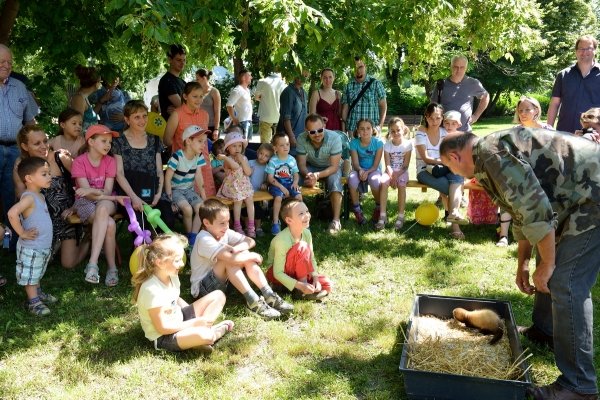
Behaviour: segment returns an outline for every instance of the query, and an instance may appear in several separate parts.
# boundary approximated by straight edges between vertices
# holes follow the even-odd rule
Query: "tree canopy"
[[[459,53],[466,54],[476,67],[475,71],[494,91],[497,87],[518,90],[536,87],[573,58],[574,37],[584,33],[597,34],[598,0],[587,2],[580,0],[425,0],[416,2],[405,0],[374,0],[370,2],[350,0],[110,0],[103,2],[88,0],[51,0],[43,2],[21,2],[17,0],[0,0],[0,39],[8,43],[15,54],[15,68],[31,77],[40,97],[52,100],[69,79],[73,82],[73,69],[78,64],[114,63],[122,67],[125,88],[139,93],[144,82],[166,68],[165,49],[172,43],[183,43],[189,50],[189,64],[207,66],[222,65],[239,69],[243,65],[261,76],[276,69],[289,79],[303,69],[315,73],[326,66],[334,69],[343,82],[355,55],[361,55],[370,61],[370,70],[387,71],[394,85],[400,76],[427,84],[448,74],[450,56]]]

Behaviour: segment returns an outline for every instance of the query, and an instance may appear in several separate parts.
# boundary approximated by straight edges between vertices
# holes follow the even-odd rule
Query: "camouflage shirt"
[[[551,229],[556,229],[557,241],[559,237],[579,234],[596,227],[600,226],[600,146],[586,139],[549,130],[518,128],[500,131],[480,139],[473,147],[473,158],[475,166],[475,176],[483,187],[492,197],[495,203],[513,216],[513,233],[516,240],[526,239],[535,246]]]

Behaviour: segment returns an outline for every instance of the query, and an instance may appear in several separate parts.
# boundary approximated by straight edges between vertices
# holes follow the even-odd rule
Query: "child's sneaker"
[[[294,306],[284,301],[277,293],[273,292],[273,295],[265,299],[265,302],[271,307],[275,309],[281,313],[281,314],[285,314],[289,313],[294,310]]]
[[[280,223],[278,222],[272,224],[271,233],[274,235],[278,235],[276,234],[280,233]]]
[[[359,206],[358,208],[355,208],[353,212],[357,223],[360,225],[364,225],[366,222],[366,221],[363,214]]]
[[[49,304],[54,304],[58,302],[58,299],[52,295],[47,293],[41,292],[43,291],[38,291],[38,296],[40,300],[44,303]]]
[[[319,300],[327,296],[328,294],[329,293],[325,290],[321,290],[320,292],[317,292],[309,294],[304,294],[302,295],[302,299],[307,300]]]
[[[257,237],[263,237],[265,234],[262,228],[258,227],[260,228],[256,228],[255,231]]]
[[[496,244],[497,247],[507,247],[508,245],[508,238],[506,236],[502,236],[498,241]]]
[[[39,301],[31,305],[29,302],[26,302],[26,306],[29,312],[34,315],[39,316],[45,316],[51,313],[50,309],[49,309],[43,302]]]
[[[251,305],[247,305],[248,309],[254,313],[255,313],[267,320],[278,318],[282,315],[280,312],[268,305],[261,296],[258,301]]]

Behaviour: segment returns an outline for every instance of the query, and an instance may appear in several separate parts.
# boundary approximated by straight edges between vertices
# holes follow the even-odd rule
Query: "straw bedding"
[[[413,369],[441,373],[455,374],[492,379],[511,380],[519,380],[525,373],[520,366],[521,362],[529,357],[522,354],[513,362],[509,341],[506,333],[496,345],[489,345],[491,336],[482,335],[476,329],[468,328],[461,323],[453,319],[444,320],[430,316],[414,317],[408,343],[408,349],[409,359],[407,367]]]

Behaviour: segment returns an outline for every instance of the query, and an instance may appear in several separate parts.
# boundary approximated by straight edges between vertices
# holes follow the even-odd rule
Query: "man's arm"
[[[549,125],[554,126],[555,124],[555,120],[558,114],[559,107],[561,103],[561,98],[559,97],[552,97],[549,103],[549,105],[547,115],[547,122]]]
[[[380,116],[380,119],[379,124],[380,128],[383,128],[384,126],[387,110],[387,103],[386,98],[382,98],[384,99],[379,100],[379,104],[378,104]]]
[[[477,108],[475,112],[472,114],[471,119],[471,123],[473,124],[477,122],[487,107],[489,103],[490,97],[488,92],[484,93],[479,99],[479,103]]]

